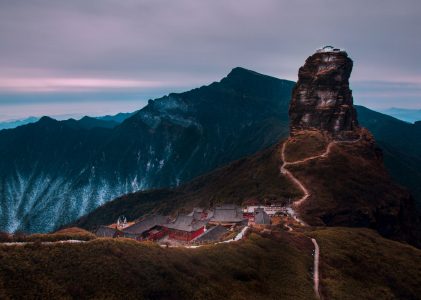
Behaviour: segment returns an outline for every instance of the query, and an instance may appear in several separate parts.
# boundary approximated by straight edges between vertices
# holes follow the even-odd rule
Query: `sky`
[[[317,48],[328,44],[345,49],[355,62],[351,80],[355,103],[379,110],[393,107],[421,109],[421,41],[419,34],[421,27],[421,0],[255,0],[149,0],[33,0],[29,1],[11,0],[0,0],[0,120],[46,115],[61,117],[110,114],[138,110],[150,100],[172,92],[179,92],[220,80],[234,67],[240,66],[283,79],[297,80],[298,69]]]

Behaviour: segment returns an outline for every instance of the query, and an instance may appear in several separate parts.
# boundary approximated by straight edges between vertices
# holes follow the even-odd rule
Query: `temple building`
[[[202,220],[195,219],[194,216],[186,215],[179,215],[175,221],[171,223],[165,225],[166,230],[170,239],[173,239],[183,241],[190,241],[205,232],[206,221]]]
[[[271,223],[271,219],[269,215],[267,214],[263,208],[256,208],[254,214],[254,224],[259,225],[270,225]]]
[[[146,217],[143,219],[130,226],[125,228],[122,232],[124,237],[128,238],[132,238],[138,240],[157,240],[161,238],[165,235],[165,230],[164,226],[168,223],[168,217],[160,215],[152,215]]]
[[[95,235],[99,237],[115,238],[121,236],[122,236],[122,232],[116,229],[117,228],[113,228],[106,226],[102,225],[95,231]]]
[[[244,218],[242,210],[239,206],[232,204],[225,204],[215,207],[213,212],[213,216],[209,220],[209,224],[217,224],[225,226],[230,226],[243,224],[247,224],[247,218]]]
[[[197,220],[204,220],[209,219],[212,215],[212,211],[201,208],[195,207],[192,212],[188,214],[188,216],[192,216]]]

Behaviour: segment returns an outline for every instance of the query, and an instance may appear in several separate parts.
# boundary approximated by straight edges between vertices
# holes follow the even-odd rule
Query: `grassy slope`
[[[417,239],[416,235],[421,236],[415,229],[416,219],[414,212],[414,203],[407,191],[394,184],[383,165],[381,153],[376,148],[371,135],[364,131],[363,139],[355,144],[341,144],[333,146],[327,158],[316,159],[299,165],[288,166],[289,170],[304,183],[309,190],[311,195],[308,202],[304,204],[302,211],[304,219],[310,224],[317,225],[363,227],[375,228],[385,236],[406,239],[417,245]]]
[[[308,228],[301,233],[296,231],[291,234],[274,229],[272,234],[263,236],[253,233],[245,240],[236,243],[215,245],[196,249],[163,248],[151,243],[141,243],[125,239],[98,239],[82,244],[42,245],[38,244],[9,247],[0,245],[0,298],[84,298],[167,299],[313,299],[311,271],[313,260],[311,253],[313,247],[307,235],[316,238],[321,249],[321,293],[325,299],[418,299],[421,294],[421,250],[408,245],[385,239],[370,229],[333,227],[329,228]]]
[[[362,130],[363,138],[356,143],[337,144],[332,147],[330,154],[326,157],[287,167],[309,189],[311,196],[304,204],[301,212],[305,221],[312,225],[363,227],[374,228],[385,236],[410,242],[415,245],[420,245],[421,234],[419,221],[415,213],[414,202],[407,192],[393,182],[383,165],[382,154],[376,146],[373,137],[366,130]],[[262,201],[269,200],[285,203],[290,199],[298,198],[300,193],[290,180],[279,173],[281,143],[252,156],[235,162],[225,167],[198,178],[174,190],[162,190],[143,192],[126,195],[108,203],[79,220],[74,225],[88,229],[92,229],[99,225],[112,223],[122,214],[131,220],[153,211],[164,213],[175,213],[183,210],[188,211],[197,206],[208,207],[223,202],[241,204],[244,200],[255,198]],[[327,148],[326,138],[314,132],[303,133],[289,140],[286,149],[286,161],[302,159],[309,155],[322,154]]]
[[[336,228],[328,228],[315,231],[310,234],[317,239],[321,253],[321,277],[322,293],[326,299],[370,299],[374,300],[381,299],[420,299],[421,291],[421,250],[408,245],[382,238],[372,230],[366,229]]]
[[[360,123],[365,127],[369,129],[375,137],[376,141],[383,150],[385,165],[396,182],[408,188],[416,199],[419,212],[421,215],[421,126],[404,122],[390,116],[376,112],[362,106],[356,106]]]
[[[83,244],[71,244],[49,246],[41,245],[10,247],[0,246],[0,298],[61,298],[70,297],[79,298],[163,299],[313,299],[312,280],[309,271],[312,265],[311,248],[295,243],[292,238],[264,238],[253,233],[249,239],[236,243],[213,246],[196,249],[165,249],[153,244],[124,240],[99,239]]]
[[[50,234],[33,234],[29,235],[21,234],[16,234],[7,238],[0,239],[0,241],[9,242],[51,242],[69,240],[80,240],[87,241],[95,239],[96,235],[88,231],[78,228],[66,228],[61,230],[60,230]]]
[[[328,142],[326,138],[318,131],[306,131],[306,134],[298,134],[292,138],[289,138],[287,144],[285,148],[285,155],[288,161],[292,161],[292,162],[304,159],[308,157],[319,155],[323,154],[325,152]]]
[[[285,203],[290,198],[298,197],[300,193],[294,185],[286,178],[280,174],[279,169],[280,162],[279,144],[255,155],[234,162],[227,166],[200,177],[174,190],[160,190],[141,192],[126,195],[107,203],[76,222],[77,226],[89,229],[99,225],[115,222],[120,215],[124,215],[131,220],[153,211],[158,211],[164,213],[174,213],[181,208],[189,210],[196,206],[208,207],[223,202],[240,204],[245,200],[253,198],[263,201],[267,200]]]

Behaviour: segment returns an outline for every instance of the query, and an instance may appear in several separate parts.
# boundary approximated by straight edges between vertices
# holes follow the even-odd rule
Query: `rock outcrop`
[[[290,130],[292,136],[299,131],[304,130],[319,130],[324,132],[335,139],[349,139],[354,137],[358,128],[358,124],[356,112],[353,106],[353,101],[352,92],[349,87],[349,79],[352,69],[353,63],[345,51],[329,47],[325,47],[308,58],[305,63],[299,70],[298,81],[293,91],[292,98],[289,110],[290,118]]]

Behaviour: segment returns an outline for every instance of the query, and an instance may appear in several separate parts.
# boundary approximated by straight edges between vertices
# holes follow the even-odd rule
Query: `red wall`
[[[160,231],[154,234],[150,234],[148,237],[149,240],[157,240],[161,238],[165,235],[165,231],[163,230]]]
[[[169,231],[169,237],[172,239],[187,241],[189,241],[193,239],[198,236],[204,232],[205,227],[204,226],[202,227],[196,231],[192,232],[178,231],[179,230],[168,229]]]

